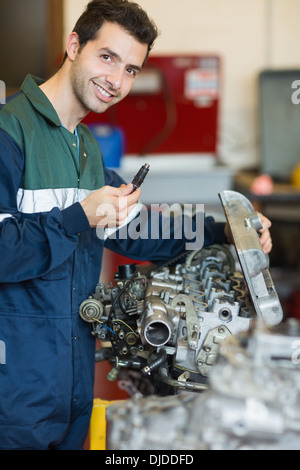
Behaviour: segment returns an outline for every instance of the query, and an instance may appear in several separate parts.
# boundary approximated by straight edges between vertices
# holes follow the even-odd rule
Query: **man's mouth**
[[[94,82],[93,83],[95,87],[101,95],[105,97],[106,98],[112,98],[115,96],[113,95],[105,90],[105,89],[100,86]]]

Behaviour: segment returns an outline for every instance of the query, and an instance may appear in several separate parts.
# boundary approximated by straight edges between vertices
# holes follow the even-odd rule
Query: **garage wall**
[[[195,53],[218,53],[223,59],[223,95],[220,128],[220,140],[219,151],[221,159],[235,168],[246,168],[259,162],[259,137],[257,119],[257,75],[264,68],[300,68],[300,4],[299,0],[185,0],[137,0],[140,5],[146,9],[151,17],[156,21],[161,33],[154,50],[154,54]],[[64,0],[65,22],[65,38],[72,29],[78,17],[85,7],[87,0]]]

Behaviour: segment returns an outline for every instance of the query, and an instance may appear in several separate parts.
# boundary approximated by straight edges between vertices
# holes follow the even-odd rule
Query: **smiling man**
[[[75,31],[67,39],[67,57],[63,66],[57,74],[40,87],[52,103],[61,119],[62,123],[72,132],[83,118],[91,111],[98,113],[102,113],[126,97],[131,90],[137,75],[141,70],[148,54],[148,45],[142,43],[116,23],[105,23],[101,28],[93,40],[89,41],[85,46],[81,48],[79,36]]]
[[[136,76],[141,70],[157,36],[157,29],[140,6],[127,0],[95,0],[90,2],[67,40],[64,62],[56,74],[46,81],[27,75],[19,94],[11,98],[0,112],[0,330],[1,344],[5,346],[5,360],[0,361],[0,449],[34,449],[38,450],[59,449],[82,449],[87,434],[93,402],[94,361],[95,345],[89,326],[79,317],[79,305],[94,291],[100,275],[104,241],[97,237],[97,228],[122,225],[136,205],[141,194],[140,190],[135,191],[113,172],[104,167],[101,151],[90,130],[80,122],[90,110],[100,114],[127,96],[133,85]],[[187,239],[179,239],[106,239],[105,245],[114,251],[139,260],[163,261],[183,253]],[[226,242],[225,227],[207,217],[204,229],[205,245]],[[270,238],[266,227],[266,240]]]

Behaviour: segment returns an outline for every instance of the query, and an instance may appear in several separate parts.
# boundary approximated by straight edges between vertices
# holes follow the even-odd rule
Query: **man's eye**
[[[106,61],[111,61],[112,59],[110,58],[112,57],[106,54],[105,54],[100,57]]]
[[[131,76],[136,77],[137,73],[136,71],[130,68],[128,68],[127,71]]]

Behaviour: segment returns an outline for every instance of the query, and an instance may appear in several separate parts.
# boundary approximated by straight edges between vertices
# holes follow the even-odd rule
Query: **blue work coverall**
[[[106,185],[118,187],[124,182],[116,173],[104,167],[100,148],[87,127],[80,123],[74,135],[63,127],[53,107],[39,87],[41,80],[28,75],[19,93],[0,110],[0,341],[2,353],[0,359],[0,449],[33,449],[38,450],[59,449],[82,450],[88,430],[93,401],[94,363],[95,344],[89,326],[79,316],[79,305],[94,291],[100,276],[104,242],[90,226],[80,203],[88,194]],[[121,240],[117,237],[104,243],[110,249],[136,260],[164,261],[184,251],[186,239],[154,240]],[[224,241],[224,225],[207,218],[205,222],[204,245]]]

